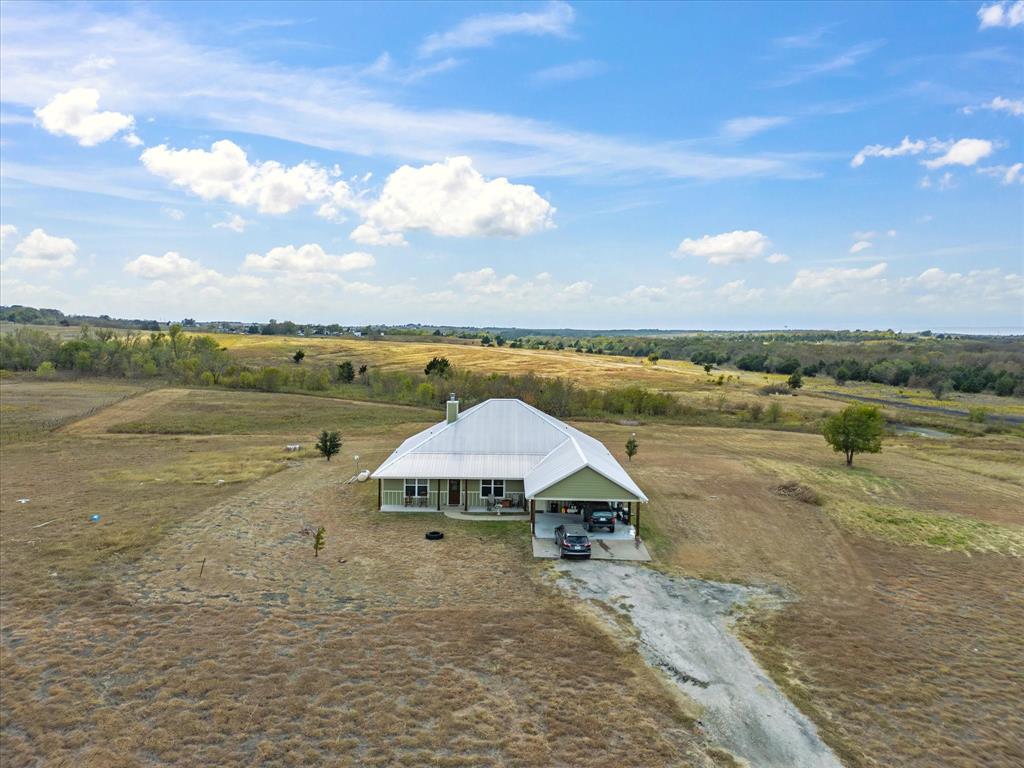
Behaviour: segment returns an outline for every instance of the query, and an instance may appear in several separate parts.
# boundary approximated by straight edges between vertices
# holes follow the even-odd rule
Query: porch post
[[[382,479],[378,478],[378,509],[382,508]]]
[[[462,493],[464,505],[464,511],[468,513],[468,481],[464,479],[461,481],[462,485]]]
[[[530,511],[531,533],[532,536],[535,536],[535,500],[531,498],[530,503]]]
[[[434,480],[435,483],[437,499],[437,511],[440,512],[441,508],[440,496],[441,492],[441,479]]]
[[[631,504],[635,505],[636,516],[635,533],[635,538],[640,538],[640,502],[638,501],[636,502],[631,502]]]

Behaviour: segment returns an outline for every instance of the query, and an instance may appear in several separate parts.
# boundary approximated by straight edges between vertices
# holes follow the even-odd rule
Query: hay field
[[[526,525],[445,521],[446,540],[427,543],[422,532],[438,524],[436,516],[379,514],[373,485],[344,485],[359,453],[364,467],[376,464],[402,438],[435,418],[429,411],[288,395],[174,390],[144,394],[30,441],[6,445],[0,458],[0,606],[3,612],[0,751],[5,765],[293,765],[298,763],[363,766],[729,765],[704,743],[677,694],[628,647],[546,585],[529,553]],[[284,443],[310,441],[312,424],[341,429],[346,439],[343,453],[330,462],[283,453]],[[567,697],[558,694],[558,667],[577,668],[579,658],[596,660]],[[327,549],[314,559],[308,530],[321,524],[327,528]],[[86,382],[50,385],[52,395],[93,386]],[[617,728],[580,728],[580,722],[597,720]],[[316,412],[292,426],[296,410]]]

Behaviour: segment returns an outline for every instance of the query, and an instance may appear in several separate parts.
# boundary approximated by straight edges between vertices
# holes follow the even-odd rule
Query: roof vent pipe
[[[454,391],[446,404],[446,417],[448,423],[453,423],[458,419],[459,409],[459,401],[456,399]]]

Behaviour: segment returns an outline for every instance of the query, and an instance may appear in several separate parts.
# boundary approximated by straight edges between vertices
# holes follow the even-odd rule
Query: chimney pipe
[[[448,423],[453,423],[458,419],[459,409],[459,403],[454,392],[451,392],[449,401],[446,404],[446,417]]]

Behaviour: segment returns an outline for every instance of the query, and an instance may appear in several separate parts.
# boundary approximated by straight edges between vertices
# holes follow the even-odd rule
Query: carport
[[[586,525],[583,514],[569,514],[536,512],[532,518],[533,536],[539,539],[554,539],[554,529],[560,525]],[[633,541],[638,533],[633,525],[617,521],[614,532],[611,532],[604,528],[598,529],[587,533],[588,537],[592,539],[619,540]]]

